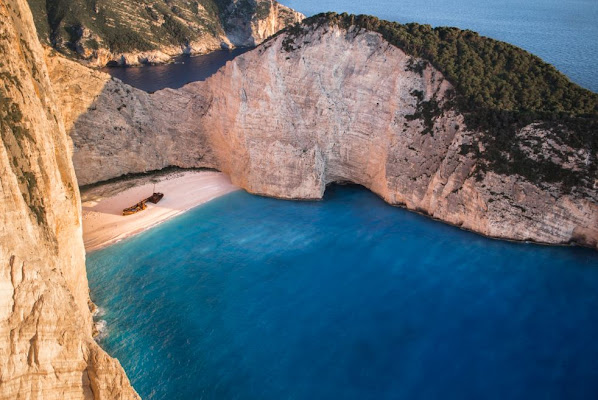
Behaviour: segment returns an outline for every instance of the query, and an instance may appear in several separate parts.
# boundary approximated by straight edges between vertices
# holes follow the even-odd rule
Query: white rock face
[[[233,0],[225,13],[227,16],[224,22],[227,38],[230,43],[235,46],[254,46],[259,44],[285,27],[301,21],[306,17],[304,15],[273,0],[255,0],[256,13],[251,16],[242,11],[246,3],[238,0]]]
[[[27,3],[23,0],[0,0],[0,44],[2,59],[0,66],[0,132],[2,140],[0,144],[0,399],[138,399],[117,360],[110,358],[93,340],[84,252],[81,231],[80,199],[71,159],[70,146],[50,83],[41,48]]]
[[[553,243],[575,242],[592,247],[598,246],[598,196],[596,188],[581,193],[565,194],[559,185],[533,183],[518,175],[506,176],[488,172],[478,180],[472,173],[475,161],[472,155],[461,154],[461,145],[471,143],[476,133],[467,131],[461,115],[447,110],[428,127],[423,119],[413,118],[421,101],[435,100],[442,108],[451,85],[440,72],[428,65],[420,74],[408,65],[419,62],[388,43],[377,33],[326,27],[314,30],[290,43],[285,33],[234,60],[205,82],[192,83],[178,90],[163,90],[150,95],[104,76],[95,75],[102,83],[89,88],[90,78],[76,79],[86,74],[58,64],[65,61],[53,58],[53,80],[61,80],[59,97],[63,108],[69,110],[76,103],[90,104],[87,111],[80,110],[66,120],[75,146],[74,163],[80,184],[87,184],[129,173],[158,169],[171,165],[183,167],[213,167],[229,174],[233,182],[251,192],[274,197],[301,199],[320,199],[330,182],[348,181],[360,184],[378,194],[390,204],[399,205],[492,237]],[[520,134],[542,139],[544,133],[529,125]]]

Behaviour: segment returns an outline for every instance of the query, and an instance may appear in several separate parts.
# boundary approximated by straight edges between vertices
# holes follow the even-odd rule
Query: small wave
[[[92,313],[92,317],[95,319],[95,318],[99,318],[105,315],[105,310],[101,307],[96,307]]]
[[[108,336],[108,329],[107,322],[104,320],[99,320],[94,323],[94,339],[98,342],[102,341],[104,339]]]

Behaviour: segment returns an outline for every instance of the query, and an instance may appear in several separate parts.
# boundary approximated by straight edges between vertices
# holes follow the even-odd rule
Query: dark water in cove
[[[146,91],[151,92],[166,88],[179,88],[190,82],[197,81],[202,81],[212,75],[228,61],[241,54],[249,50],[249,48],[239,48],[231,50],[220,50],[205,55],[190,57],[192,56],[179,56],[174,59],[174,63],[163,65],[159,65],[124,68],[122,67],[114,67],[104,68],[103,71],[108,73],[113,76],[132,86]]]
[[[598,399],[598,252],[586,249],[550,247],[490,240],[386,204],[362,187],[329,187],[323,202],[292,202],[263,198],[238,191],[207,204],[136,237],[88,256],[88,270],[93,300],[104,309],[109,331],[101,345],[120,360],[141,397],[148,399]]]
[[[320,12],[331,11],[370,14],[390,21],[427,23],[436,26],[453,26],[476,31],[484,35],[516,45],[533,53],[555,66],[575,82],[598,93],[598,0],[386,0],[365,1],[359,0],[280,0],[285,4],[309,16]],[[179,58],[184,64],[138,68],[108,68],[107,72],[136,87],[149,91],[153,91],[167,87],[178,88],[191,81],[205,79],[244,49],[218,52],[204,56]]]
[[[355,0],[281,0],[280,2],[307,15],[330,11],[375,15],[382,19],[404,23],[411,22],[425,23],[435,26],[454,26],[463,29],[471,29],[483,35],[507,42],[528,50],[555,66],[577,83],[598,93],[598,9],[598,0],[375,0],[371,1]]]

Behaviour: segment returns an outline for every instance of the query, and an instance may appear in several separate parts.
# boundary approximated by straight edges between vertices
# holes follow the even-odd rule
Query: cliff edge
[[[118,361],[109,357],[92,338],[92,327],[81,225],[80,200],[74,171],[72,166],[70,145],[50,83],[42,49],[37,37],[31,13],[25,0],[0,0],[0,49],[3,56],[0,67],[0,181],[0,399],[138,399]]]
[[[310,18],[230,62],[207,81],[192,83],[178,90],[165,89],[150,95],[93,71],[85,72],[56,56],[50,62],[53,79],[60,82],[58,96],[64,109],[80,108],[66,119],[75,147],[73,160],[80,184],[88,184],[125,174],[160,169],[167,166],[216,168],[230,175],[233,183],[255,194],[292,199],[319,199],[331,182],[353,182],[367,187],[389,202],[491,237],[556,244],[574,243],[591,247],[598,247],[598,192],[596,128],[596,95],[574,85],[555,69],[521,49],[449,27],[448,31],[415,25],[409,26],[331,14]],[[486,71],[478,60],[503,54],[517,61],[510,70],[505,65],[500,79],[479,79],[483,74],[496,75],[494,70]],[[459,48],[474,55],[460,59],[445,55]],[[478,73],[458,76],[459,69],[474,68]],[[434,44],[438,51],[426,53]]]

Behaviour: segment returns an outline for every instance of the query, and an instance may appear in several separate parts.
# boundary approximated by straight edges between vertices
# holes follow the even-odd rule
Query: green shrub
[[[428,25],[422,25],[414,23],[402,24],[380,20],[371,16],[328,13],[315,16],[306,20],[303,25],[320,25],[326,23],[346,28],[353,26],[380,33],[388,42],[403,50],[408,54],[422,59],[430,63],[444,74],[447,79],[454,85],[461,96],[462,106],[500,110],[568,113],[572,115],[598,114],[598,95],[575,84],[553,67],[530,53],[515,46],[489,38],[483,37],[472,31],[446,27],[433,28]],[[426,66],[417,64],[409,67],[421,72]]]
[[[530,53],[515,46],[479,35],[472,31],[446,27],[433,27],[414,23],[406,24],[384,21],[372,16],[328,13],[314,16],[282,31],[286,36],[282,46],[285,51],[295,51],[295,41],[308,27],[337,26],[346,29],[359,28],[380,33],[384,39],[419,60],[411,59],[406,69],[421,75],[429,63],[444,74],[456,89],[445,107],[463,113],[468,129],[478,133],[473,143],[466,144],[459,150],[461,154],[473,154],[477,159],[477,175],[482,176],[487,170],[503,174],[519,174],[535,182],[560,182],[569,189],[577,185],[591,187],[598,171],[595,155],[598,151],[598,95],[575,84],[553,67]],[[534,161],[521,150],[517,131],[532,123],[538,123],[545,132],[574,149],[586,149],[590,154],[589,165],[579,172],[566,169],[543,157],[539,148]],[[423,134],[433,134],[434,119],[443,112],[435,100],[423,101],[423,93],[412,92],[418,98],[416,114],[407,116],[407,120],[422,119],[424,123]],[[480,142],[486,150],[479,152]]]

